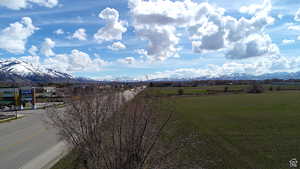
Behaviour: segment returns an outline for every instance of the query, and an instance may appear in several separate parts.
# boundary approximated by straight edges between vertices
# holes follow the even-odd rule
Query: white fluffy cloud
[[[284,72],[296,72],[300,71],[300,58],[298,57],[291,58],[283,57],[274,57],[270,56],[270,57],[261,58],[257,59],[252,57],[248,62],[237,62],[239,61],[225,63],[219,66],[217,65],[211,65],[207,68],[184,68],[162,72],[158,72],[144,76],[137,79],[139,80],[147,80],[163,78],[198,78],[196,77],[205,78],[217,78],[231,75],[237,73],[251,75],[260,75],[269,73]]]
[[[115,42],[110,46],[108,46],[108,49],[115,51],[121,50],[122,49],[126,49],[126,47],[123,43],[119,42]]]
[[[87,37],[86,30],[82,28],[80,28],[74,32],[72,36],[72,38],[77,39],[82,41],[83,40],[87,40]]]
[[[246,13],[251,15],[262,12],[267,12],[271,11],[272,7],[271,0],[264,0],[263,4],[254,4],[247,6],[242,6],[239,11],[242,13]]]
[[[171,26],[155,26],[153,27],[144,28],[140,29],[137,29],[137,32],[140,37],[149,41],[149,43],[147,51],[147,57],[152,60],[158,60],[162,61],[170,57],[175,57],[179,54],[177,54],[180,49],[175,46],[179,43],[179,39],[175,34],[175,28]]]
[[[148,1],[138,0],[129,0],[129,6],[134,20],[133,25],[135,29],[138,36],[142,39],[148,41],[148,46],[146,52],[142,52],[145,54],[152,60],[164,60],[170,57],[178,56],[178,51],[180,51],[180,47],[178,47],[179,39],[176,34],[176,27],[182,27],[186,25],[190,20],[194,14],[195,8],[195,3],[188,1],[181,2],[179,1],[173,2],[169,0],[152,0]]]
[[[52,39],[48,38],[45,38],[43,44],[42,42],[41,51],[40,49],[41,54],[48,57],[50,56],[54,56],[55,54],[53,50],[51,50],[55,47],[55,43]]]
[[[32,22],[31,18],[27,17],[23,17],[21,21],[22,22],[16,22],[11,24],[7,27],[2,30],[0,30],[0,48],[5,50],[11,53],[17,54],[24,53],[26,46],[27,40],[38,28],[33,25]]]
[[[229,51],[229,53],[232,53],[232,47],[240,45],[244,42],[243,46],[248,46],[248,49],[253,48],[254,43],[249,43],[252,37],[258,37],[265,40],[259,44],[268,45],[255,50],[256,52],[248,50],[250,53],[228,58],[242,59],[246,57],[251,57],[269,55],[273,54],[273,50],[278,49],[276,45],[272,43],[270,38],[265,33],[265,27],[272,24],[275,19],[268,15],[272,8],[271,0],[264,0],[263,5],[254,5],[242,7],[239,11],[252,15],[252,17],[248,19],[242,17],[238,19],[230,16],[225,16],[225,9],[217,7],[206,2],[202,3],[196,3],[189,0],[180,1],[162,0],[151,0],[147,1],[141,0],[130,0],[129,5],[133,18],[133,25],[137,34],[142,38],[140,39],[148,40],[149,44],[147,50],[147,56],[152,59],[161,60],[174,56],[178,56],[180,49],[178,46],[180,40],[177,33],[178,29],[185,28],[188,32],[194,52],[199,53],[223,50]],[[242,54],[242,51],[235,54]],[[259,51],[260,50],[264,50],[265,52]],[[272,49],[272,50],[265,50],[266,49]]]
[[[204,5],[200,5],[199,11],[202,11],[198,17],[199,19],[189,29],[190,37],[194,51],[200,53],[208,51],[227,50],[226,57],[232,59],[241,59],[250,57],[263,56],[275,54],[279,51],[277,46],[273,44],[269,36],[264,33],[265,27],[273,23],[275,19],[268,15],[272,7],[270,0],[265,0],[263,5],[254,5],[246,7],[241,7],[240,11],[253,15],[249,20],[243,17],[239,19],[224,15],[224,10],[217,9],[208,4]],[[255,42],[255,40],[261,40],[261,42]]]
[[[126,24],[124,21],[120,21],[119,18],[119,13],[116,9],[110,8],[106,8],[100,12],[99,17],[105,21],[106,23],[106,25],[98,30],[96,34],[94,34],[94,39],[100,43],[102,43],[103,41],[122,40],[122,34],[126,32],[127,31]]]
[[[106,64],[106,62],[100,58],[96,58],[92,59],[87,53],[75,49],[73,50],[72,50],[70,54],[58,54],[53,57],[50,57],[45,60],[45,64],[47,67],[51,67],[59,70],[65,72],[69,72],[88,71],[98,71],[102,69],[102,66]]]
[[[294,17],[295,22],[296,21],[300,21],[300,8],[299,8]]]
[[[0,0],[0,6],[3,6],[10,9],[17,10],[24,8],[30,7],[33,4],[37,4],[37,5],[46,7],[51,8],[56,7],[54,6],[58,5],[58,0]]]
[[[61,35],[65,33],[63,29],[58,29],[53,32],[53,33],[57,35]]]
[[[226,56],[227,58],[232,59],[240,59],[253,57],[262,56],[278,55],[279,53],[279,49],[276,44],[272,44],[271,37],[270,39],[269,35],[263,34],[253,34],[239,42],[235,43],[232,49],[227,52]]]

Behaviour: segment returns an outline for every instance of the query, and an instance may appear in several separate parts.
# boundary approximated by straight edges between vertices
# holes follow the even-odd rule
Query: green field
[[[289,168],[289,160],[296,158],[300,159],[300,91],[277,91],[275,92],[269,92],[261,94],[238,94],[195,96],[176,96],[164,97],[164,99],[172,102],[172,106],[176,108],[176,115],[180,121],[175,130],[187,132],[197,130],[200,134],[204,144],[197,147],[197,153],[193,154],[196,158],[203,159],[204,168],[221,169],[282,169]],[[147,91],[155,95],[167,92],[163,88],[149,88]],[[172,89],[168,88],[168,92],[177,90],[176,88]]]
[[[289,160],[296,158],[300,161],[300,91],[271,91],[267,90],[261,94],[253,94],[241,93],[237,94],[229,93],[220,93],[216,95],[198,94],[208,90],[223,90],[225,86],[212,86],[210,87],[184,87],[185,94],[181,96],[177,95],[178,88],[150,88],[146,89],[146,93],[153,95],[157,98],[161,98],[171,104],[170,106],[175,109],[176,125],[172,125],[172,130],[176,130],[175,134],[188,136],[192,133],[199,133],[200,144],[193,148],[192,155],[181,154],[181,158],[201,161],[202,167],[206,169],[289,169]],[[57,164],[53,169],[73,168],[76,161],[72,152]],[[228,90],[239,90],[249,86],[230,86]]]
[[[249,87],[247,86],[249,85],[220,85],[218,86],[210,86],[192,87],[156,87],[152,89],[157,89],[152,92],[152,93],[160,96],[164,96],[177,95],[179,89],[183,89],[184,93],[184,95],[197,95],[208,94],[210,90],[223,92],[225,87],[226,87],[231,91],[236,91],[243,90]]]

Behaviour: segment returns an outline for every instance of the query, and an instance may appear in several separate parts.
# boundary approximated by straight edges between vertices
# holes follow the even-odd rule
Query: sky
[[[277,72],[300,72],[300,9],[300,0],[249,0],[245,1],[237,0],[0,0],[0,59],[18,59],[26,61],[36,66],[48,67],[77,76],[93,78],[98,80],[125,79],[145,80],[163,78],[219,77],[236,73],[244,73],[252,75],[258,75]]]

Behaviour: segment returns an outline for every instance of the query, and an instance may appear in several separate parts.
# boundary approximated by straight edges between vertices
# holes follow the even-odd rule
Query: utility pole
[[[17,120],[18,116],[18,111],[16,107],[15,113],[15,117]]]

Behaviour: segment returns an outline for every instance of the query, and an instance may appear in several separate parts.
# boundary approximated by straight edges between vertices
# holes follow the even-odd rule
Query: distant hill
[[[190,78],[180,78],[176,77],[164,78],[153,79],[147,80],[150,81],[182,81],[201,80],[257,80],[276,79],[280,79],[284,80],[293,79],[300,79],[300,72],[291,73],[285,72],[278,72],[276,73],[271,73],[259,75],[253,75],[242,73],[235,73],[228,75],[221,76],[215,77],[206,77],[206,76]]]

